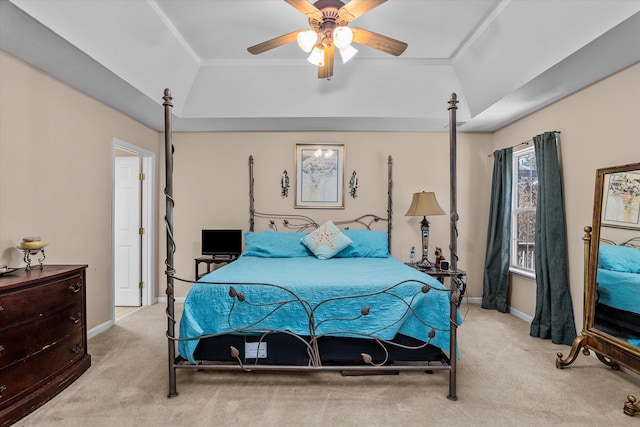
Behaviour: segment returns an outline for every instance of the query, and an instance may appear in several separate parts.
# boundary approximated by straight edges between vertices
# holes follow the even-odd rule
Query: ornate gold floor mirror
[[[562,369],[575,361],[581,350],[584,355],[589,355],[592,350],[599,360],[614,369],[618,369],[622,366],[640,375],[640,261],[640,163],[597,169],[592,227],[585,227],[585,255],[585,266],[584,325],[580,336],[574,340],[569,356],[564,361],[562,352],[557,354],[556,367]],[[640,411],[640,405],[631,394],[624,406],[624,412],[630,416]]]

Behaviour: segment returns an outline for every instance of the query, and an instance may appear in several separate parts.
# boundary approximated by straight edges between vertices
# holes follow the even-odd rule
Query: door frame
[[[142,280],[145,284],[141,300],[141,306],[151,305],[156,302],[155,290],[156,286],[156,259],[154,251],[156,239],[156,194],[155,190],[156,184],[156,154],[150,151],[113,137],[112,144],[112,193],[111,197],[112,219],[111,248],[115,248],[116,211],[115,206],[115,150],[120,149],[138,155],[142,161],[142,172],[146,175],[142,183],[142,227],[146,230],[141,240],[142,264]],[[115,324],[115,257],[112,252],[111,259],[111,321]]]

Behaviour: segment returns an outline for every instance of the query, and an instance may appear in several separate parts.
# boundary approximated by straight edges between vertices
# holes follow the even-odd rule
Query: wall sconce
[[[288,174],[286,170],[285,169],[281,178],[281,196],[284,198],[288,197],[289,187],[290,187]]]
[[[349,184],[350,192],[350,196],[353,198],[357,197],[358,179],[358,177],[356,171],[354,170],[350,179]]]

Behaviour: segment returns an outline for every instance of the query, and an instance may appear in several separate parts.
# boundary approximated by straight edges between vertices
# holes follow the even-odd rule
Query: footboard
[[[185,303],[183,318],[180,327],[180,338],[169,338],[180,348],[180,355],[172,361],[170,368],[174,373],[178,369],[235,370],[324,370],[365,373],[373,370],[379,373],[387,371],[420,370],[426,371],[445,370],[450,371],[450,389],[449,398],[455,400],[455,373],[451,361],[456,359],[455,338],[460,321],[458,307],[462,294],[461,284],[455,280],[451,281],[453,289],[418,280],[407,280],[369,292],[343,294],[322,290],[330,296],[319,299],[300,290],[274,284],[249,282],[225,283],[204,280],[196,283]],[[273,361],[269,353],[278,342],[284,342],[288,355],[282,360]],[[333,346],[337,340],[347,349],[344,357],[336,358]],[[199,349],[199,345],[211,341],[215,351],[208,353]],[[204,307],[215,307],[216,314],[201,315],[207,311]],[[170,395],[177,395],[175,388]],[[355,351],[359,360],[353,357]]]

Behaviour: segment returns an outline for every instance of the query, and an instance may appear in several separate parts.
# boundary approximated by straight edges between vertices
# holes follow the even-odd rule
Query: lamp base
[[[431,262],[426,258],[425,258],[420,261],[417,265],[424,268],[433,268],[434,264]]]

